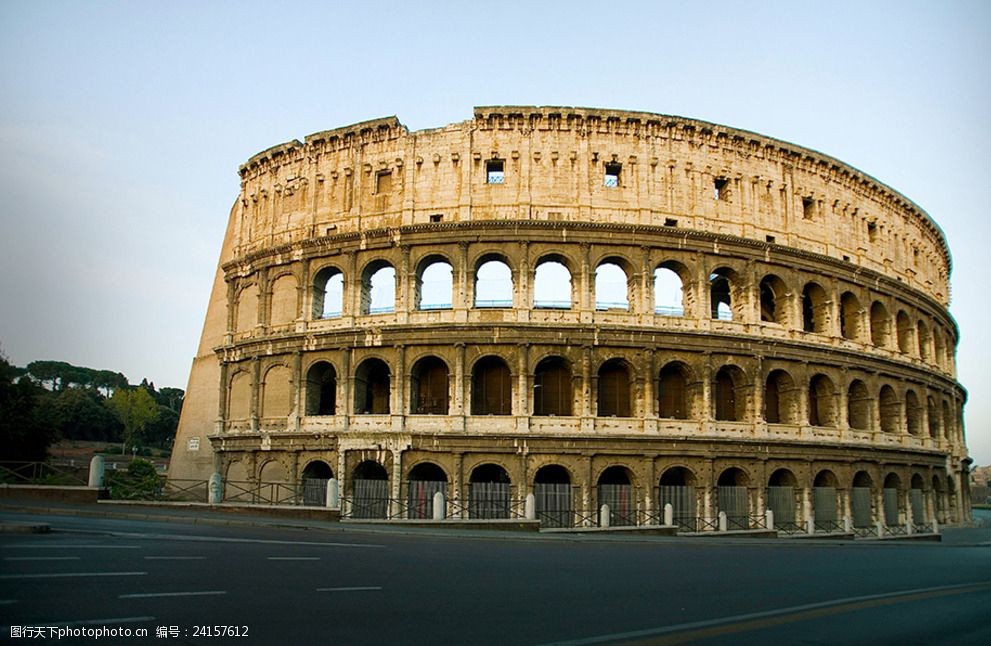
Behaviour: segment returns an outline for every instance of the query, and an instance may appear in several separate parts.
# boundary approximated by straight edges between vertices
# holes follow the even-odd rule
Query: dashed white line
[[[168,597],[202,596],[225,595],[227,591],[189,591],[185,592],[148,593],[140,593],[119,595],[117,599],[157,598]]]
[[[0,600],[0,605],[10,605],[18,602],[16,601],[18,600]]]
[[[92,625],[113,625],[127,623],[142,623],[155,621],[156,618],[152,616],[141,616],[139,617],[109,618],[67,621],[61,620],[48,620],[32,623],[32,625],[70,627]]]
[[[290,557],[270,556],[266,559],[274,561],[316,561],[320,560],[320,557]]]
[[[146,560],[203,560],[207,557],[203,556],[144,556],[143,558]]]
[[[85,544],[81,545],[67,544],[47,544],[43,545],[27,544],[11,544],[2,547],[7,548],[30,549],[141,549],[143,546],[133,545],[109,545]]]
[[[134,576],[147,575],[147,572],[75,572],[73,573],[48,573],[26,574],[0,575],[0,580],[29,579],[52,578],[85,577],[101,577],[124,576]]]
[[[80,557],[76,556],[39,557],[30,557],[26,556],[24,557],[4,557],[3,561],[57,561],[80,560]]]
[[[316,589],[317,592],[340,592],[363,591],[376,591],[384,589],[380,586],[353,586],[349,587],[341,587],[319,588]]]

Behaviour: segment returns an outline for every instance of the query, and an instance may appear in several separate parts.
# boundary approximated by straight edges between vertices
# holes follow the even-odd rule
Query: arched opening
[[[609,526],[628,526],[637,524],[636,509],[636,501],[629,469],[623,466],[610,466],[600,474],[597,483],[597,508],[601,510],[602,505],[609,505]]]
[[[543,527],[571,527],[573,523],[572,498],[572,489],[570,473],[565,467],[558,465],[546,465],[537,470],[534,480],[535,512]]]
[[[356,414],[390,414],[390,395],[391,387],[389,366],[383,361],[376,358],[369,358],[362,362],[355,372],[354,391],[354,410]]]
[[[765,382],[764,401],[764,418],[766,422],[771,423],[792,424],[796,422],[798,410],[797,391],[793,380],[789,374],[782,370],[774,370],[768,376]]]
[[[735,273],[727,268],[718,268],[710,276],[710,294],[711,318],[721,320],[732,320],[734,316],[734,297],[734,283]]]
[[[357,465],[352,473],[352,494],[351,518],[378,519],[388,518],[389,496],[389,484],[387,471],[384,466],[372,460],[366,460]]]
[[[683,317],[686,309],[684,287],[684,282],[678,272],[674,269],[675,265],[666,262],[654,270],[654,312],[659,315],[677,317]]]
[[[929,436],[934,440],[939,438],[940,434],[940,417],[934,398],[930,396],[931,397],[927,397],[927,419]]]
[[[440,466],[430,462],[423,462],[416,465],[410,470],[407,482],[407,516],[412,519],[433,519],[433,496],[439,491],[443,494],[446,502],[448,495],[448,479],[446,474]]]
[[[745,472],[738,468],[732,467],[724,470],[719,476],[717,482],[717,503],[718,511],[725,512],[727,520],[727,529],[749,529],[749,520],[750,506],[748,490],[749,479]]]
[[[744,421],[746,417],[746,397],[744,379],[742,371],[734,366],[724,366],[719,369],[714,378],[713,396],[714,414],[715,419],[719,421]]]
[[[325,267],[319,271],[313,279],[313,319],[327,319],[342,315],[344,309],[344,274],[336,267]]]
[[[658,503],[661,510],[668,504],[672,505],[673,517],[673,523],[682,530],[694,532],[699,530],[698,515],[698,499],[695,486],[695,476],[688,468],[678,466],[669,468],[663,472],[658,482]]]
[[[446,363],[436,356],[429,356],[420,359],[415,363],[411,371],[410,384],[411,391],[410,408],[411,414],[437,415],[447,415],[449,407],[449,372]]]
[[[786,326],[790,323],[788,314],[789,314],[788,290],[782,279],[774,275],[767,275],[761,281],[759,286],[760,296],[760,309],[761,321],[781,324]]]
[[[905,414],[907,430],[912,436],[921,436],[923,432],[922,423],[922,408],[917,395],[913,390],[907,390],[905,394]]]
[[[858,430],[871,430],[871,398],[864,382],[857,380],[853,380],[849,386],[847,402],[847,408],[848,424],[851,429]]]
[[[306,415],[310,416],[315,415],[336,415],[336,394],[337,390],[336,371],[330,363],[323,361],[318,361],[308,368],[306,382]]]
[[[900,478],[894,473],[889,473],[885,478],[882,493],[884,519],[886,527],[897,527],[901,525],[900,518],[900,510],[899,491],[901,487]]]
[[[914,329],[908,316],[904,310],[900,310],[896,316],[897,338],[899,351],[904,354],[909,354],[912,349],[914,333]]]
[[[859,340],[861,335],[860,332],[860,304],[858,298],[851,292],[846,292],[841,295],[840,312],[840,329],[842,337],[852,340]]]
[[[293,385],[291,381],[290,371],[285,365],[276,365],[271,367],[265,372],[261,386],[261,403],[260,418],[277,418],[283,420],[289,415],[293,408]]]
[[[301,486],[304,505],[326,507],[327,482],[334,477],[333,471],[327,463],[321,460],[313,460],[304,467],[301,477]]]
[[[688,419],[690,414],[690,405],[688,393],[688,373],[687,366],[680,362],[672,362],[665,365],[660,371],[658,383],[658,414],[660,418],[675,419]]]
[[[629,310],[629,283],[627,274],[620,264],[610,261],[605,261],[598,266],[595,271],[595,310]]]
[[[263,464],[259,473],[259,480],[256,497],[252,502],[260,502],[268,504],[289,504],[293,501],[297,494],[295,483],[290,481],[287,470],[283,464],[276,460],[269,460]]]
[[[298,292],[296,277],[292,274],[283,274],[275,279],[270,285],[269,324],[275,326],[290,324],[296,320],[298,316],[297,296]]]
[[[508,474],[504,468],[498,465],[489,463],[477,466],[472,470],[469,481],[469,517],[475,519],[482,519],[509,518],[511,511],[511,482]]]
[[[822,470],[816,476],[813,483],[813,513],[815,530],[825,532],[841,531],[843,528],[839,521],[837,494],[838,479],[832,471]]]
[[[259,323],[258,318],[259,290],[257,284],[251,284],[240,290],[236,301],[235,324],[235,332],[249,332],[255,328]]]
[[[938,366],[942,366],[945,365],[945,341],[941,326],[933,329],[932,337],[933,341],[933,363]]]
[[[934,507],[937,523],[947,523],[946,514],[947,505],[946,500],[946,493],[943,479],[938,475],[934,474],[932,477],[932,487],[934,499]]]
[[[853,520],[854,528],[869,528],[873,526],[874,513],[873,509],[872,480],[867,472],[861,470],[855,474],[851,491],[851,501]]]
[[[871,307],[870,313],[871,329],[871,339],[873,344],[878,347],[888,347],[890,340],[890,317],[884,304],[879,301],[874,301]]]
[[[950,440],[951,436],[952,423],[953,423],[950,406],[946,400],[942,400],[942,411],[943,433],[945,439]]]
[[[881,431],[887,433],[897,433],[899,429],[901,414],[901,405],[893,389],[888,384],[881,387],[879,395],[879,400]]]
[[[796,510],[800,502],[797,493],[797,480],[792,472],[787,469],[778,469],[772,473],[768,481],[767,492],[767,505],[774,515],[774,526],[787,533],[794,533],[802,529],[796,520],[797,516]]]
[[[416,310],[432,310],[451,309],[453,300],[453,269],[450,263],[442,257],[432,256],[421,262],[416,273],[416,284],[414,298]]]
[[[914,474],[911,480],[909,494],[909,501],[913,525],[918,527],[926,523],[924,482],[920,474]]]
[[[627,362],[621,359],[609,359],[599,368],[597,386],[597,415],[601,417],[628,417],[632,415],[631,394],[631,374]]]
[[[227,409],[227,421],[233,421],[248,419],[251,414],[251,400],[252,380],[250,374],[242,370],[235,373],[231,378],[228,394]]]
[[[511,308],[513,304],[513,288],[512,271],[505,262],[497,258],[484,258],[475,271],[474,308]]]
[[[826,291],[819,285],[811,281],[804,286],[802,303],[803,313],[803,331],[824,334],[828,329],[828,305]]]
[[[533,307],[539,309],[572,309],[572,274],[559,256],[549,256],[539,260],[534,273],[533,294]]]
[[[561,357],[553,356],[542,359],[536,366],[534,378],[534,389],[533,404],[535,416],[571,416],[573,395],[572,388],[572,376],[570,366],[566,360]]]
[[[476,415],[511,415],[512,393],[511,375],[508,365],[498,356],[486,356],[475,363],[472,370],[472,383],[471,414]]]
[[[823,374],[817,374],[811,378],[809,388],[809,404],[808,409],[810,426],[833,427],[837,426],[837,420],[835,400],[835,388],[829,377]]]
[[[379,260],[368,264],[362,273],[361,288],[360,314],[365,315],[395,312],[396,274],[394,267],[385,261]]]

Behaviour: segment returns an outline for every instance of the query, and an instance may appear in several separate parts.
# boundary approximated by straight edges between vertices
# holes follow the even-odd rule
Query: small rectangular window
[[[867,225],[868,238],[870,242],[875,242],[877,235],[877,226],[876,222],[868,222]]]
[[[486,183],[491,184],[504,184],[504,160],[493,160],[486,161]]]
[[[391,171],[385,171],[377,173],[376,177],[376,194],[382,194],[391,192],[392,188],[392,175]]]
[[[777,241],[776,240],[775,236],[771,235],[766,235],[765,238],[767,243],[774,243]]]
[[[678,223],[677,219],[671,218],[666,218],[664,222],[664,226],[669,227],[677,227]]]
[[[724,177],[716,177],[714,180],[714,189],[713,196],[715,200],[726,200],[728,197],[728,179]]]
[[[443,215],[441,214],[431,214],[429,217],[430,222],[435,223],[441,222],[443,219]]]
[[[814,200],[810,197],[802,197],[803,213],[803,218],[806,220],[813,220],[815,213],[815,204]]]
[[[620,182],[621,164],[613,162],[605,164],[604,186],[609,187],[616,187],[620,186]]]

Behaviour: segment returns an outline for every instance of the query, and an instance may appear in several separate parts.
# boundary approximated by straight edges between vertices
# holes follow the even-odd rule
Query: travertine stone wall
[[[234,203],[170,469],[171,478],[204,478],[217,469],[231,480],[295,482],[318,460],[351,488],[350,477],[367,460],[384,468],[396,499],[418,465],[439,465],[456,495],[479,464],[500,465],[521,496],[534,486],[534,473],[548,464],[565,467],[583,505],[595,503],[595,483],[610,466],[627,469],[645,510],[663,473],[677,466],[687,470],[699,489],[699,511],[713,512],[713,486],[727,469],[739,469],[750,484],[754,510],[765,505],[763,489],[784,468],[804,487],[829,479],[845,492],[856,481],[925,490],[932,517],[957,521],[968,513],[961,490],[968,461],[961,420],[965,393],[955,379],[956,324],[948,313],[950,257],[943,235],[929,216],[904,196],[835,159],[768,137],[680,117],[574,108],[478,107],[473,120],[412,134],[393,117],[315,134],[263,151],[241,166],[242,191]],[[485,363],[501,362],[509,373],[506,414],[480,414],[474,409]],[[535,293],[538,268],[558,262],[571,278],[570,300],[547,307]],[[496,306],[480,301],[478,270],[491,259],[508,268],[510,298]],[[450,302],[421,308],[423,271],[438,262],[451,270]],[[653,287],[658,268],[673,270],[683,288],[680,306],[660,309]],[[383,266],[394,270],[394,302],[376,310],[369,277]],[[621,268],[627,294],[596,294],[596,273],[605,263]],[[342,277],[339,308],[322,311],[328,275]],[[553,390],[557,408],[548,416],[543,396]]]

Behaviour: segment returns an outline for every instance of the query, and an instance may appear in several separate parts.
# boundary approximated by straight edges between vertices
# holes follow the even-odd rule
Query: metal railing
[[[775,519],[774,529],[784,534],[788,535],[801,534],[806,533],[806,528],[801,523],[794,521],[785,521],[779,522]]]
[[[0,483],[15,484],[54,485],[71,486],[88,485],[88,475],[81,475],[78,468],[57,466],[49,462],[27,461],[0,462]]]
[[[814,520],[814,528],[817,533],[824,533],[845,532],[845,527],[843,523],[835,520]]]

